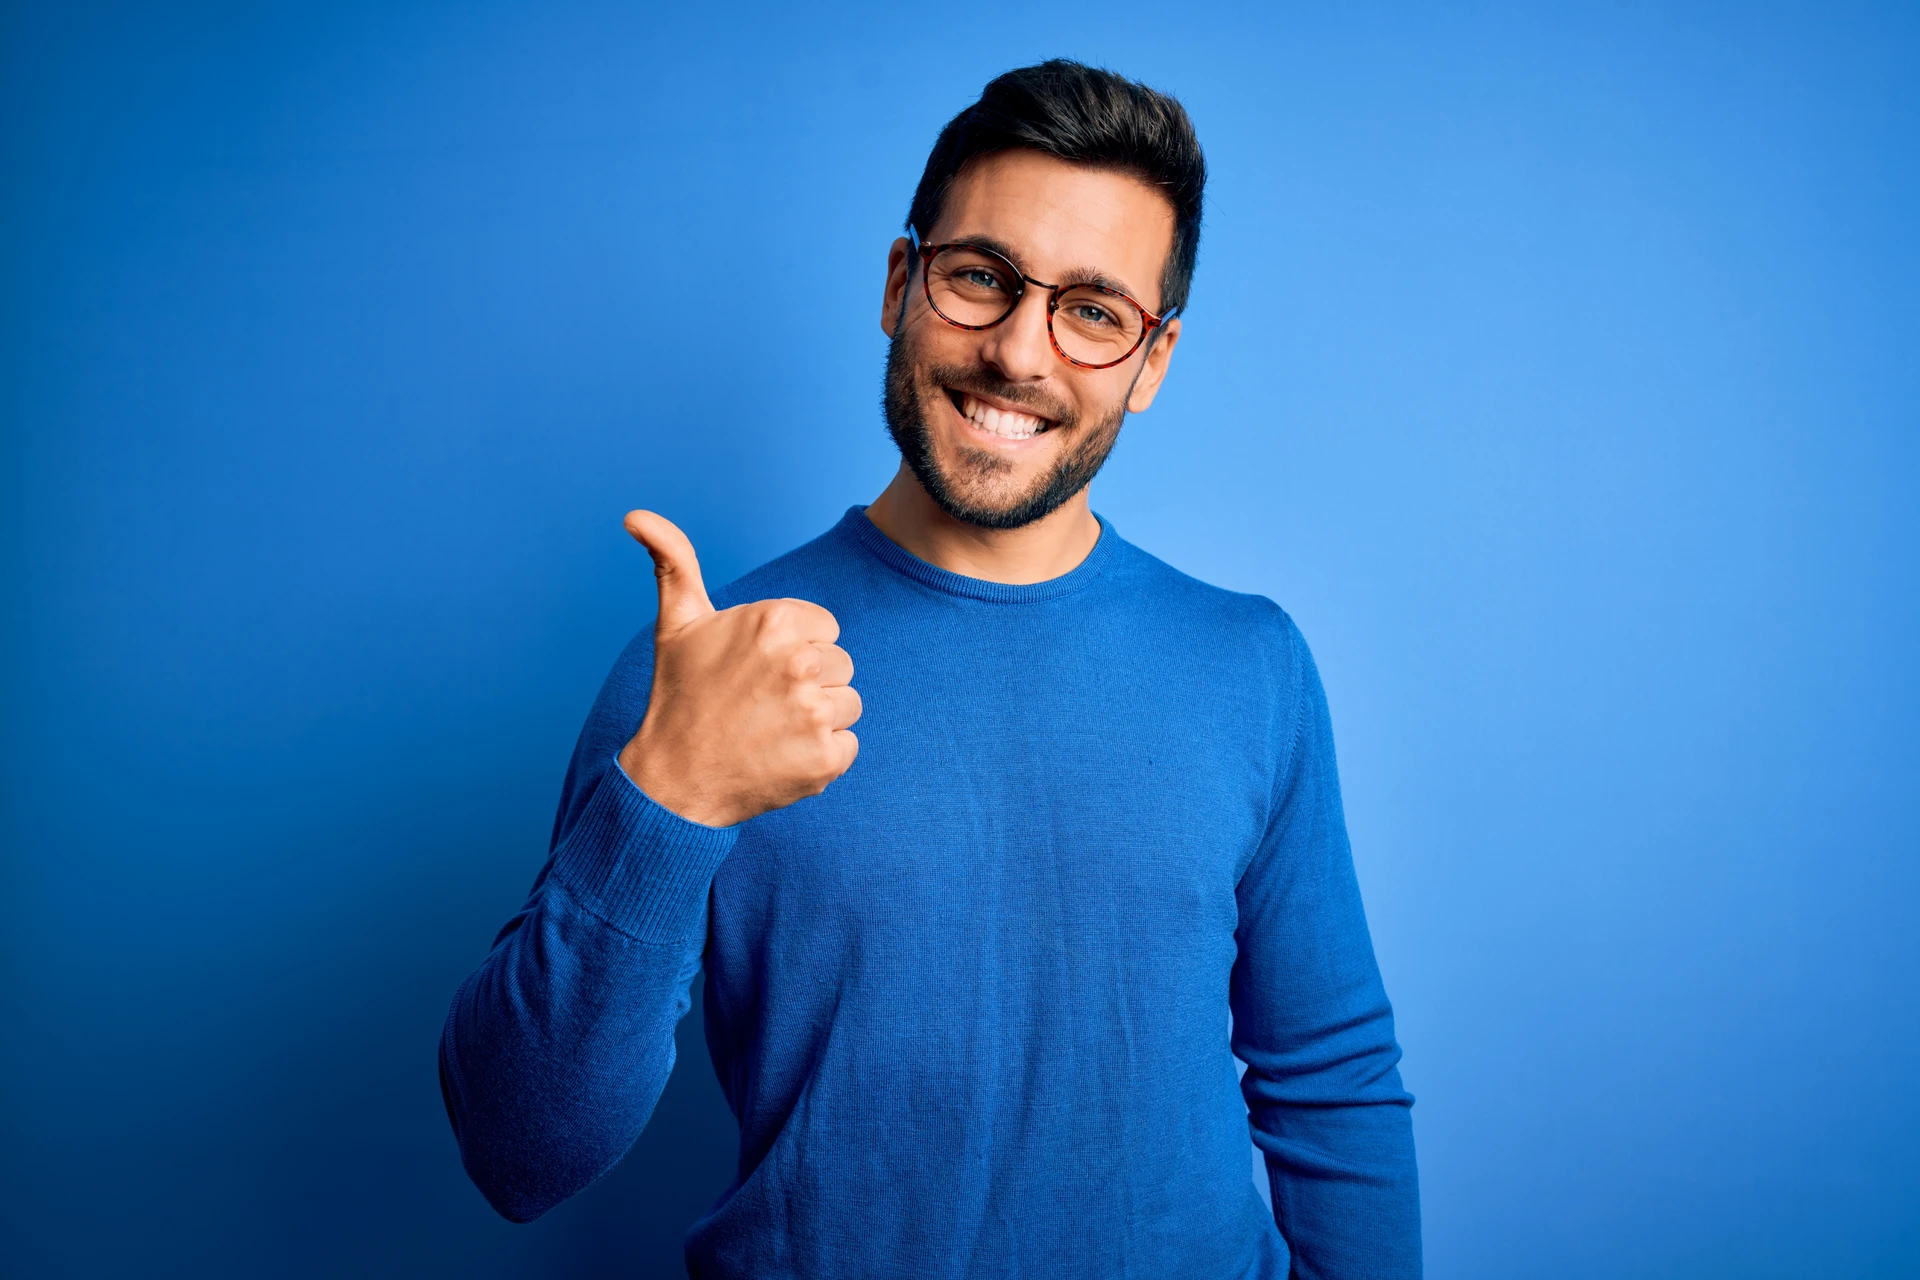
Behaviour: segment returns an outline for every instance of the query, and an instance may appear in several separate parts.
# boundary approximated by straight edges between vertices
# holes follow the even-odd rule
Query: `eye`
[[[1080,324],[1092,327],[1104,327],[1116,325],[1119,321],[1115,314],[1102,305],[1089,300],[1080,299],[1074,301],[1068,309],[1071,317]]]
[[[980,289],[1001,289],[1003,285],[997,274],[991,268],[976,265],[967,267],[957,274],[958,279],[967,286]]]

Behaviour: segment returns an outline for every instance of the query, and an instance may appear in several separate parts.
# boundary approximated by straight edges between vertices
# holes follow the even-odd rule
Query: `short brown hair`
[[[907,226],[923,243],[937,221],[954,178],[973,159],[1001,151],[1028,147],[1073,163],[1116,170],[1136,176],[1166,195],[1175,213],[1175,237],[1161,280],[1160,310],[1167,315],[1185,307],[1197,258],[1206,172],[1204,157],[1189,116],[1177,99],[1112,72],[1065,59],[1056,59],[1007,72],[988,83],[977,101],[954,117],[942,130],[928,158],[908,213]]]

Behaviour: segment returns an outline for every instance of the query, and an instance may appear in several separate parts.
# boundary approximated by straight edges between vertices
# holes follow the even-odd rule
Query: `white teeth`
[[[987,405],[971,396],[962,395],[963,414],[969,421],[990,433],[1011,440],[1027,439],[1038,433],[1043,425],[1043,420],[1033,415],[1003,410]]]

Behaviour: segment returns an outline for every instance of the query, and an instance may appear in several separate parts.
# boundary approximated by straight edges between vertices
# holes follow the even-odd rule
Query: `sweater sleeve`
[[[487,958],[457,992],[439,1047],[442,1091],[467,1172],[492,1205],[511,1221],[528,1222],[602,1176],[624,1155],[646,1124],[674,1066],[674,1027],[689,1008],[689,989],[701,963],[710,883],[737,832],[684,820],[650,800],[621,770],[614,755],[639,721],[651,675],[651,647],[636,640],[610,677],[583,732],[563,794],[551,853],[524,908],[503,928]]]
[[[1238,954],[1231,985],[1234,1053],[1248,1065],[1242,1083],[1256,1143],[1266,1158],[1276,1222],[1293,1255],[1292,1275],[1303,1280],[1414,1280],[1422,1271],[1418,1186],[1409,1111],[1412,1099],[1401,1086],[1392,1012],[1375,962],[1345,829],[1328,711],[1320,681],[1304,641],[1286,621],[1287,666],[1295,689],[1293,721],[1265,837],[1238,885]]]

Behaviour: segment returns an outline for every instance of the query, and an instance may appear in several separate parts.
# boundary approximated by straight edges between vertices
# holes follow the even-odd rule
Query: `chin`
[[[917,377],[910,351],[898,333],[889,350],[883,402],[887,428],[908,466],[928,496],[953,520],[983,528],[1015,529],[1040,521],[1079,494],[1098,472],[1116,441],[1126,411],[1121,404],[1106,419],[1069,423],[1063,430],[1045,418],[1031,432],[977,411],[970,422],[965,393],[955,396],[932,373]]]

